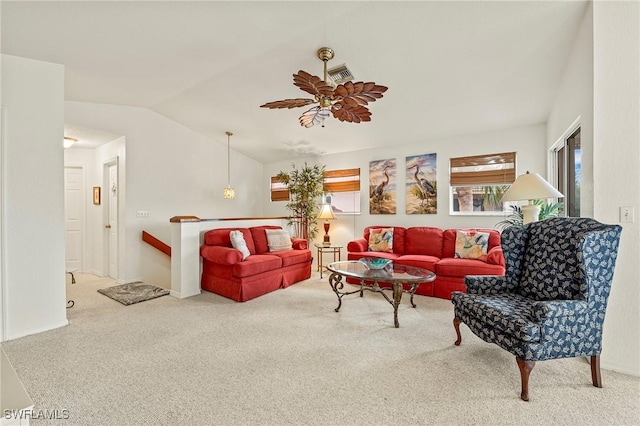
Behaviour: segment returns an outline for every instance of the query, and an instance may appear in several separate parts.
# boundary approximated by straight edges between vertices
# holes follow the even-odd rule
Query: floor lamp
[[[526,224],[538,221],[541,208],[540,205],[533,204],[533,200],[537,199],[558,198],[565,196],[557,190],[538,174],[526,172],[527,173],[517,177],[517,178],[503,196],[500,202],[511,201],[516,201],[529,200],[529,204],[522,206],[523,218],[523,224]]]

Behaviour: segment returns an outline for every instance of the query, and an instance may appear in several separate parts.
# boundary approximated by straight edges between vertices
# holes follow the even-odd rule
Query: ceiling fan
[[[371,113],[367,107],[367,104],[383,97],[383,93],[389,88],[385,86],[377,85],[373,82],[347,82],[334,87],[328,81],[327,62],[334,57],[334,50],[328,47],[323,47],[318,50],[317,54],[324,64],[324,81],[300,69],[297,74],[293,74],[294,85],[315,97],[313,99],[303,98],[288,99],[265,103],[260,107],[274,109],[279,109],[301,107],[313,104],[318,104],[302,114],[299,119],[301,125],[308,128],[320,123],[324,128],[324,121],[331,113],[337,119],[344,122],[358,123],[371,121]]]

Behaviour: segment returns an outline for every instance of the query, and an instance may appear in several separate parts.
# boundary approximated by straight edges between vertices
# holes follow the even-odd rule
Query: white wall
[[[227,137],[223,132],[218,140],[211,140],[148,109],[132,107],[76,102],[65,102],[65,122],[122,135],[125,139],[126,151],[118,153],[120,162],[126,157],[125,166],[120,168],[120,176],[126,175],[124,184],[120,182],[120,202],[126,206],[119,219],[121,228],[126,233],[120,241],[123,245],[118,279],[124,283],[139,280],[170,288],[170,261],[168,257],[140,240],[143,229],[169,245],[171,233],[168,219],[178,215],[193,215],[203,218],[217,218],[263,216],[266,185],[262,185],[263,165],[232,150],[231,155],[231,182],[236,190],[236,198],[232,200],[223,200],[222,191],[227,182]],[[136,212],[140,210],[149,211],[152,215],[147,218],[136,218]],[[241,138],[242,134],[234,134],[231,140],[232,147],[234,138]],[[110,157],[105,153],[100,159]]]
[[[561,138],[570,136],[565,134],[575,121],[579,119],[581,147],[581,169],[580,208],[581,216],[588,217],[593,217],[593,150],[593,47],[593,17],[591,4],[589,4],[580,27],[563,76],[562,82],[552,108],[547,124],[547,147],[549,148]]]
[[[527,170],[544,175],[546,166],[546,152],[545,147],[546,133],[545,124],[539,124],[472,135],[468,135],[452,138],[428,141],[418,144],[403,145],[400,141],[396,147],[381,149],[364,150],[324,156],[317,158],[298,159],[293,162],[299,167],[306,161],[310,164],[324,164],[327,170],[360,167],[361,191],[361,215],[339,215],[337,220],[331,222],[330,234],[332,243],[345,245],[349,241],[361,237],[364,227],[372,225],[431,226],[444,228],[457,227],[494,227],[504,216],[462,216],[449,214],[449,159],[453,157],[517,151],[517,174],[524,174]],[[439,188],[437,199],[438,213],[431,215],[405,215],[404,171],[406,156],[437,153],[437,177]],[[395,158],[397,166],[397,213],[393,215],[369,215],[368,199],[369,161]],[[281,170],[290,171],[292,160],[265,164],[263,180],[266,182]],[[267,199],[265,212],[266,216],[286,215],[285,202],[271,202]],[[321,231],[316,239],[320,243],[325,231]]]
[[[640,255],[640,74],[640,2],[604,2],[599,1],[593,3],[594,77],[594,218],[607,223],[619,223],[619,206],[633,206],[635,210],[635,222],[624,223],[620,249],[605,323],[602,362],[603,367],[640,375]]]
[[[5,339],[12,339],[66,325],[64,202],[63,168],[64,68],[59,65],[10,56],[2,54],[2,106],[4,118],[2,146],[3,198],[3,274],[2,278]]]

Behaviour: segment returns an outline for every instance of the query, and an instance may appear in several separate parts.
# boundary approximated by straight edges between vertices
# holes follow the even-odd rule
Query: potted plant
[[[512,210],[505,220],[501,221],[496,224],[496,228],[502,231],[511,226],[523,226],[523,215],[521,207],[516,205],[510,206]],[[538,220],[543,220],[552,217],[558,217],[563,209],[563,203],[548,203],[541,200],[533,200],[533,203],[542,207],[539,214]]]
[[[314,165],[310,166],[305,162],[304,166],[298,170],[294,163],[290,172],[280,171],[275,177],[286,186],[290,195],[290,199],[286,206],[290,213],[288,217],[289,225],[295,225],[298,238],[310,240],[316,236],[317,230],[317,222],[316,218],[319,210],[319,199],[323,192],[323,186],[325,166]]]

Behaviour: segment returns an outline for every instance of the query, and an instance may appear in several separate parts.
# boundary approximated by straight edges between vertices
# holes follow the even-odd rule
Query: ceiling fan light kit
[[[274,109],[288,109],[316,104],[318,104],[302,114],[299,119],[301,125],[308,128],[320,123],[324,128],[324,120],[332,114],[337,119],[345,122],[358,123],[371,121],[371,113],[367,107],[367,104],[383,97],[383,93],[388,89],[386,86],[378,85],[373,82],[355,82],[347,81],[334,87],[331,83],[328,76],[327,62],[335,57],[335,52],[330,47],[322,47],[317,52],[318,58],[324,62],[324,80],[312,75],[300,69],[297,74],[293,74],[294,85],[315,97],[313,99],[303,98],[288,99],[265,103],[260,107]]]

